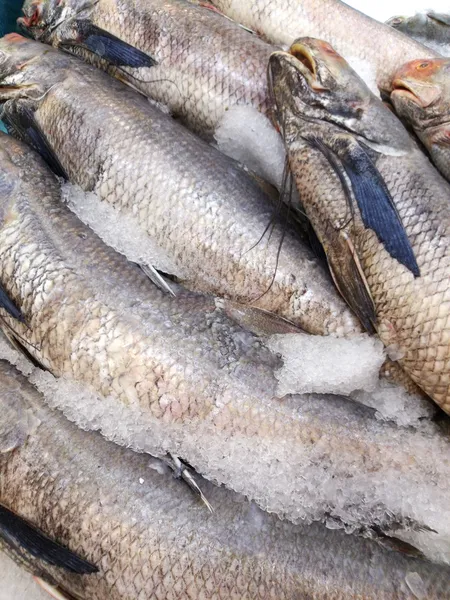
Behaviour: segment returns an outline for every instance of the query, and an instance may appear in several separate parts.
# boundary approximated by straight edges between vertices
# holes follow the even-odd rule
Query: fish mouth
[[[440,98],[440,90],[435,86],[429,86],[421,85],[419,90],[418,88],[404,79],[396,78],[392,84],[392,95],[396,97],[400,96],[409,100],[423,108],[428,108]]]
[[[299,71],[300,71],[305,78],[312,89],[317,92],[324,91],[327,89],[320,83],[318,76],[318,66],[317,61],[313,54],[306,45],[298,41],[293,43],[288,52],[286,53],[290,58],[289,62]],[[292,56],[294,60],[290,60]]]
[[[19,26],[25,29],[33,28],[39,26],[41,21],[42,11],[42,0],[37,0],[31,4],[30,9],[29,16],[26,15],[17,19],[17,22]]]

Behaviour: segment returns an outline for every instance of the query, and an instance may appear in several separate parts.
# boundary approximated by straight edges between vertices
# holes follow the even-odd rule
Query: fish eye
[[[417,69],[422,70],[427,68],[430,64],[430,63],[426,61],[421,63],[417,66]]]

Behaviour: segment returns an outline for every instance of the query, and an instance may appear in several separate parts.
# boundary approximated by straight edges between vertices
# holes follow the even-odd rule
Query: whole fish
[[[11,341],[51,373],[39,372],[36,381],[50,402],[83,428],[100,430],[105,437],[136,450],[160,456],[170,453],[182,459],[206,477],[244,494],[262,507],[292,520],[325,521],[330,525],[376,537],[383,534],[405,541],[435,560],[450,562],[450,518],[448,500],[450,443],[431,426],[435,436],[379,423],[367,409],[339,398],[299,396],[276,399],[277,382],[274,373],[281,359],[267,350],[260,340],[237,325],[209,298],[185,292],[173,297],[163,293],[134,265],[105,245],[60,202],[59,184],[41,159],[23,144],[6,135],[0,138],[0,279],[9,295],[23,312],[25,324],[2,311],[2,328]]]
[[[385,23],[419,42],[445,56],[450,56],[450,14],[440,13],[433,11],[427,11],[422,13],[418,13],[411,17],[401,16],[392,17]]]
[[[446,179],[450,181],[450,102],[446,96],[450,91],[450,59],[436,59],[423,61],[413,61],[405,65],[396,72],[391,99],[397,113],[403,120],[411,125],[417,135],[428,151],[434,163]]]
[[[257,183],[234,162],[198,138],[127,87],[79,60],[42,44],[14,35],[0,40],[0,49],[6,58],[0,67],[0,101],[5,102],[3,114],[13,133],[33,144],[54,166],[58,173],[65,173],[70,181],[97,195],[99,205],[105,205],[122,215],[133,219],[134,227],[158,245],[172,260],[178,280],[191,289],[214,294],[275,313],[311,333],[347,335],[359,331],[357,320],[337,295],[327,274],[314,256],[274,214],[273,204]]]
[[[446,412],[450,411],[450,187],[435,170],[392,112],[374,95],[340,55],[327,42],[302,37],[292,45],[290,53],[274,53],[270,59],[269,76],[274,102],[275,117],[283,133],[292,172],[300,192],[302,204],[324,248],[338,288],[360,317],[367,330],[377,331],[389,353],[421,388],[435,400]]]
[[[45,534],[98,567],[98,574],[77,574],[66,570],[58,548],[55,553],[61,564],[57,567],[42,559],[41,553],[48,549],[37,542],[36,557],[27,557],[26,566],[49,591],[85,600],[133,600],[140,598],[189,598],[193,599],[245,598],[249,600],[314,598],[327,600],[414,599],[444,600],[450,597],[448,584],[450,569],[384,550],[374,543],[317,525],[295,525],[280,521],[276,516],[264,513],[235,493],[202,482],[216,510],[210,515],[176,480],[154,470],[160,466],[143,456],[105,441],[97,434],[79,430],[56,411],[51,411],[28,381],[10,366],[0,361],[0,431],[9,432],[9,444],[0,443],[0,502],[16,515],[17,525],[7,529],[11,537],[20,536],[21,519],[25,518]],[[26,553],[35,539],[31,537],[10,550]],[[0,512],[0,537],[3,525]]]
[[[213,9],[183,0],[28,0],[23,7],[24,16],[20,21],[21,25],[37,39],[84,57],[88,61],[111,71],[143,93],[169,107],[170,111],[196,132],[210,139],[226,112],[236,106],[251,106],[265,114],[268,108],[266,70],[269,57],[274,48]]]
[[[260,33],[270,42],[288,47],[300,36],[309,36],[326,40],[370,83],[373,89],[373,78],[382,90],[390,91],[393,72],[407,61],[419,58],[433,57],[439,55],[421,44],[337,0],[272,0],[268,3],[257,0],[212,0],[212,4],[230,17]]]

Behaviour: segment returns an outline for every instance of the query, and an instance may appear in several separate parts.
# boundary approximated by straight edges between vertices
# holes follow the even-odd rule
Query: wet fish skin
[[[396,72],[391,99],[397,113],[401,119],[410,124],[421,141],[430,154],[431,158],[436,166],[446,179],[450,181],[450,103],[446,97],[450,90],[450,59],[436,59],[423,61],[413,61],[404,65]]]
[[[212,0],[212,4],[230,17],[264,35],[270,42],[288,47],[300,36],[307,36],[326,40],[358,70],[362,61],[370,65],[375,72],[378,87],[389,92],[394,71],[408,60],[437,56],[435,52],[387,26],[372,19],[338,0],[258,0]],[[383,45],[378,41],[384,39]]]
[[[275,313],[310,333],[348,335],[359,331],[359,324],[336,293],[328,276],[313,255],[280,220],[274,219],[273,204],[254,180],[231,160],[189,132],[125,86],[79,60],[39,43],[14,36],[0,42],[9,62],[3,64],[4,88],[0,90],[0,97],[12,99],[5,105],[5,112],[30,114],[71,181],[86,191],[94,191],[100,199],[125,215],[133,217],[143,232],[151,237],[175,263],[178,279],[190,289],[210,293]],[[24,99],[14,89],[15,84],[23,91]]]
[[[102,32],[108,32],[153,58],[157,63],[151,67],[129,68],[126,64],[109,70],[146,95],[164,104],[190,128],[208,139],[212,139],[215,130],[226,112],[236,106],[251,106],[265,115],[268,109],[266,73],[268,59],[274,48],[210,8],[182,0],[101,0],[94,2],[83,0],[29,0],[23,7],[24,16],[19,23],[36,38],[74,53],[99,66],[107,68],[115,56],[108,61],[102,41]],[[86,50],[87,45],[103,56],[104,61],[91,50]]]
[[[386,24],[411,37],[420,43],[431,48],[444,56],[449,56],[450,52],[450,14],[438,13],[434,11],[426,11],[410,17],[400,16],[393,17],[386,22]]]
[[[291,169],[302,194],[302,202],[315,230],[325,249],[330,266],[343,295],[360,313],[363,321],[374,327],[387,348],[395,350],[399,363],[415,382],[446,411],[450,413],[450,284],[450,262],[449,245],[450,227],[449,186],[435,170],[392,113],[376,98],[343,59],[325,42],[304,37],[293,44],[291,52],[272,55],[269,69],[277,119],[284,133]],[[369,211],[379,206],[379,217]],[[388,209],[392,215],[385,219]]]
[[[84,599],[121,600],[144,597],[217,599],[222,597],[295,599],[309,597],[330,599],[405,600],[416,598],[406,582],[418,579],[430,600],[449,598],[448,587],[449,569],[386,551],[374,543],[320,526],[291,525],[263,512],[232,492],[202,482],[216,510],[211,515],[174,479],[149,467],[149,458],[107,442],[97,434],[79,430],[57,411],[51,411],[28,381],[12,367],[0,361],[0,428],[15,430],[17,421],[24,424],[14,451],[0,453],[0,501],[76,552],[90,559],[101,569],[97,575],[78,576],[36,560],[27,566],[31,571],[47,578],[62,591]],[[15,394],[14,415],[4,411],[4,398]],[[31,414],[38,425],[29,429],[26,425]]]
[[[183,293],[174,298],[158,290],[140,271],[105,245],[60,202],[59,184],[40,158],[10,136],[0,136],[0,172],[5,183],[0,200],[0,279],[24,312],[27,326],[2,315],[5,334],[19,341],[37,361],[72,388],[58,397],[57,406],[84,429],[97,429],[117,443],[163,457],[169,452],[185,460],[202,474],[254,499],[259,505],[294,521],[305,519],[331,522],[336,527],[348,526],[364,534],[373,535],[373,527],[398,538],[408,534],[410,544],[415,544],[415,530],[428,527],[443,547],[430,553],[438,561],[450,561],[445,521],[448,505],[444,492],[450,468],[448,442],[437,434],[432,437],[378,423],[365,408],[339,398],[311,397],[276,398],[275,370],[281,361],[264,347],[260,340],[231,321],[209,298]],[[419,501],[413,507],[391,492],[401,481],[401,490],[413,487]],[[343,498],[335,490],[346,490]]]

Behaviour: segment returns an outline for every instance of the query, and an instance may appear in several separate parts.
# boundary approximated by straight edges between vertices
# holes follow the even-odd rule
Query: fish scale
[[[125,86],[77,59],[38,43],[23,39],[15,48],[35,52],[37,60],[21,71],[22,76],[37,80],[48,92],[35,103],[32,99],[24,100],[34,114],[34,119],[72,183],[78,184],[86,191],[94,191],[100,200],[122,214],[134,217],[140,229],[174,260],[177,278],[189,289],[210,293],[275,313],[311,333],[349,335],[361,330],[356,319],[337,295],[327,274],[318,260],[274,214],[273,204],[253,179],[232,161],[182,127]]]
[[[46,534],[100,569],[96,574],[76,575],[25,554],[19,561],[24,567],[59,586],[62,591],[87,600],[145,600],[149,598],[207,600],[246,598],[250,600],[295,600],[299,598],[315,598],[323,600],[413,600],[417,597],[410,583],[417,580],[429,600],[444,600],[450,597],[448,590],[449,568],[387,551],[374,543],[317,525],[292,525],[261,511],[242,497],[206,482],[201,483],[214,504],[215,512],[211,514],[176,480],[149,467],[149,458],[104,441],[98,434],[79,430],[59,413],[48,408],[40,395],[21,374],[4,361],[0,361],[0,430],[11,430],[16,443],[14,451],[0,452],[0,501],[21,517],[29,520]],[[14,395],[13,414],[4,412],[5,394],[10,389]],[[37,418],[32,428],[23,414]]]
[[[339,0],[212,0],[213,5],[230,17],[257,31],[273,43],[289,47],[297,37],[308,36],[326,40],[352,64],[352,60],[356,70],[364,71],[366,64],[373,70],[379,87],[390,91],[392,78],[396,69],[410,59],[439,56],[439,54],[402,34],[352,8]]]
[[[208,478],[252,497],[260,506],[294,521],[333,520],[334,525],[372,535],[372,526],[412,537],[425,525],[439,532],[431,537],[445,548],[423,549],[439,560],[450,560],[445,546],[448,505],[443,482],[448,480],[448,448],[438,429],[433,437],[379,422],[362,407],[337,397],[275,397],[280,357],[271,353],[258,338],[242,328],[217,307],[213,299],[183,291],[173,298],[157,289],[140,270],[104,244],[61,203],[59,184],[36,154],[9,136],[0,136],[0,170],[15,186],[0,201],[0,279],[26,316],[26,325],[9,317],[5,333],[20,341],[34,357],[59,379],[43,374],[42,386],[60,385],[55,405],[84,429],[100,429],[104,436],[139,451],[165,456],[168,452],[181,458]],[[404,504],[414,487],[418,503]]]
[[[446,411],[450,412],[450,256],[449,251],[450,217],[448,183],[441,177],[392,113],[372,95],[359,77],[325,42],[307,38],[298,40],[291,49],[310,60],[308,68],[289,53],[273,54],[272,83],[281,126],[285,122],[285,141],[289,154],[290,166],[301,194],[303,204],[316,232],[323,243],[336,278],[341,276],[339,260],[349,260],[354,248],[361,274],[361,286],[367,285],[374,312],[373,318],[359,296],[356,301],[365,317],[374,320],[375,327],[383,343],[399,355],[398,362],[417,384]],[[399,244],[410,245],[420,274],[414,274],[413,267],[396,259],[387,248],[393,215],[385,225],[382,218],[371,227],[364,223],[361,206],[379,201],[376,196],[356,197],[356,188],[352,187],[350,201],[340,178],[322,151],[311,147],[309,140],[316,137],[333,148],[336,139],[342,139],[342,135],[354,145],[362,144],[377,172],[377,190],[387,189],[399,217],[404,237]],[[349,94],[355,107],[361,107],[359,116],[352,115],[346,120],[342,117],[341,106]],[[340,290],[350,301],[350,286],[355,278],[343,269],[341,282],[347,289]],[[337,245],[336,239],[350,240],[351,246]],[[347,220],[350,205],[353,212],[352,218]],[[383,242],[379,237],[386,232],[387,239]],[[369,179],[366,172],[361,177]]]
[[[57,3],[45,0],[40,3],[39,18],[27,25],[27,16],[21,22],[37,38],[68,50],[113,73],[146,95],[165,105],[191,129],[211,140],[218,125],[227,111],[236,106],[251,106],[265,115],[268,111],[266,69],[269,56],[274,48],[202,3],[183,0],[100,0],[93,2],[66,0]],[[98,55],[84,48],[76,25],[80,20],[116,36],[122,41],[146,53],[157,61],[153,67],[134,68],[124,65],[115,70],[103,57],[100,42]],[[25,4],[23,13],[31,17],[38,8],[34,0]],[[62,9],[64,9],[64,21],[54,27]]]

